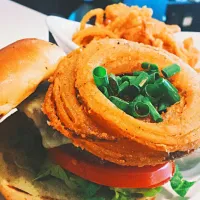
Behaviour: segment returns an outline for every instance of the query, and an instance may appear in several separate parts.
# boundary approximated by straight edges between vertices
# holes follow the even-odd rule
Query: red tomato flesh
[[[125,188],[152,188],[164,185],[164,184],[170,180],[173,175],[175,170],[175,166],[173,162],[169,162],[162,164],[154,166],[134,167],[127,167],[109,163],[104,164],[96,163],[82,159],[67,152],[65,148],[58,147],[58,148],[49,149],[49,155],[52,160],[63,168],[82,178],[98,184],[112,187]]]

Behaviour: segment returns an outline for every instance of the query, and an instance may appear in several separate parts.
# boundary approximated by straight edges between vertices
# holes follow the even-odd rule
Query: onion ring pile
[[[181,46],[174,38],[174,33],[180,32],[180,27],[176,25],[168,25],[162,22],[152,18],[153,11],[149,8],[145,7],[140,8],[136,6],[129,7],[124,4],[120,3],[107,6],[105,10],[99,8],[89,11],[83,18],[81,22],[80,29],[73,36],[73,41],[77,44],[81,46],[87,45],[89,43],[93,40],[96,40],[107,37],[108,38],[121,38],[137,42],[146,44],[164,49],[171,53],[175,54],[188,64],[193,67],[197,64],[200,56],[200,52],[194,47],[192,38],[187,38]],[[94,16],[96,16],[95,25],[91,27],[86,27],[86,23]]]
[[[200,144],[200,114],[199,110],[200,100],[200,81],[197,72],[176,56],[165,51],[157,48],[121,39],[104,39],[92,42],[85,48],[81,48],[70,53],[60,64],[57,71],[50,80],[51,84],[46,95],[43,107],[43,112],[47,115],[50,125],[72,140],[73,144],[82,148],[103,159],[122,165],[133,166],[154,165],[165,162],[171,152],[183,151],[187,153],[194,149],[198,148]],[[160,70],[166,66],[175,63],[181,67],[181,72],[173,76],[170,80],[179,91],[181,98],[180,102],[168,108],[167,112],[162,114],[163,122],[159,123],[152,123],[139,120],[132,117],[119,109],[103,95],[95,85],[92,72],[95,67],[100,65],[105,67],[109,73],[118,75],[135,71],[141,69],[141,62],[148,62],[157,64]]]

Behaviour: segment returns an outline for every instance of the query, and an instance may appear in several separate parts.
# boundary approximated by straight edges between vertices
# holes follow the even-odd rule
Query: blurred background
[[[104,8],[110,4],[122,2],[128,5],[134,5],[143,6],[145,5],[152,8],[154,12],[153,17],[157,19],[165,22],[169,24],[177,24],[181,27],[183,31],[200,31],[200,0],[120,0],[62,0],[14,0],[14,1],[36,10],[45,14],[50,15],[56,15],[78,21],[82,18],[83,15],[91,9],[97,8]]]

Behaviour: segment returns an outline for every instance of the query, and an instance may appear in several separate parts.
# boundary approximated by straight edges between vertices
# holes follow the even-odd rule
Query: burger
[[[200,100],[200,87],[198,75],[192,68],[177,57],[163,50],[145,45],[120,39],[104,39],[92,42],[86,47],[82,47],[73,51],[67,55],[55,45],[38,39],[25,39],[16,42],[0,50],[0,114],[3,119],[9,117],[0,124],[0,192],[9,200],[33,199],[72,200],[110,200],[153,199],[161,191],[164,184],[170,181],[172,187],[178,195],[185,196],[188,190],[194,183],[184,180],[178,168],[174,165],[174,160],[189,154],[199,147],[200,143],[200,115],[198,111]],[[8,116],[16,106],[19,111],[10,116]]]

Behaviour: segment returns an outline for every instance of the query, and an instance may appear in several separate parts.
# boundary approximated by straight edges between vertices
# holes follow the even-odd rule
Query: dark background
[[[183,31],[200,31],[200,3],[198,3],[198,0],[183,0],[124,0],[123,2],[129,5],[137,5],[141,6],[146,5],[154,10],[154,17],[160,20],[164,21],[169,24],[177,24],[181,27]],[[94,0],[91,2],[85,2],[82,0],[14,0],[14,1],[24,5],[47,15],[56,15],[68,18],[74,12],[75,14],[78,8],[79,15],[83,15],[86,11],[83,5],[87,4],[94,8],[99,7],[104,8],[110,4],[119,2],[121,0]],[[79,21],[78,17],[76,20]],[[79,13],[81,9],[81,14]]]

